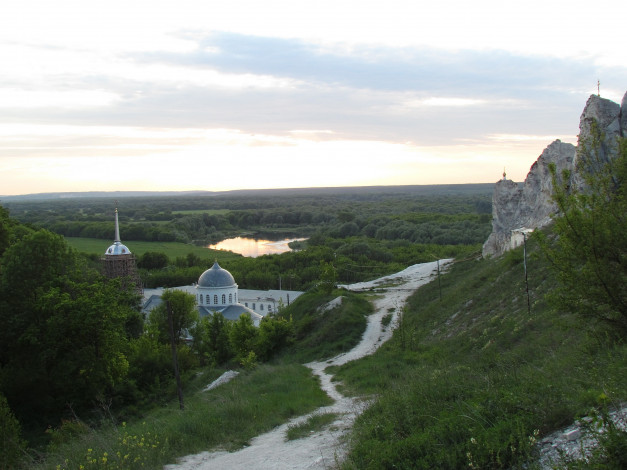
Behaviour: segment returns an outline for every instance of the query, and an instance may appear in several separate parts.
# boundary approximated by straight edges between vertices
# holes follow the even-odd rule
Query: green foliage
[[[299,297],[295,303],[285,308],[281,315],[285,318],[290,318],[291,326],[293,333],[293,344],[287,345],[282,355],[284,360],[300,362],[304,363],[328,358],[349,350],[358,343],[366,327],[367,320],[366,316],[372,313],[372,304],[362,296],[342,290],[336,290],[329,294],[314,292],[308,292]],[[341,297],[341,303],[333,309],[325,309],[326,304],[337,297]]]
[[[269,192],[262,191],[247,195],[234,193],[225,195],[136,198],[121,199],[119,203],[122,239],[128,241],[142,241],[165,242],[169,241],[210,243],[247,232],[262,237],[307,237],[320,230],[323,237],[341,238],[363,236],[385,240],[403,239],[415,243],[456,244],[480,244],[490,232],[490,198],[493,187],[486,185],[425,186],[378,188],[349,188],[338,190],[320,190]],[[67,236],[110,239],[113,233],[112,200],[80,198],[76,200],[23,201],[10,203],[10,208],[19,219]]]
[[[261,360],[266,361],[273,357],[276,353],[280,351],[291,342],[293,333],[293,327],[292,322],[281,316],[268,315],[261,320],[258,331],[255,348],[256,354]]]
[[[8,248],[10,240],[10,219],[8,210],[0,206],[0,257],[4,252]]]
[[[337,276],[337,272],[335,268],[332,264],[321,261],[320,264],[320,281],[319,288],[324,292],[328,294],[336,287]]]
[[[318,382],[305,366],[293,365],[260,365],[252,371],[241,373],[235,380],[210,391],[186,391],[185,412],[181,412],[177,406],[169,406],[153,412],[137,422],[90,432],[59,446],[39,465],[33,465],[34,469],[53,470],[57,467],[72,470],[79,470],[80,466],[96,468],[160,468],[182,456],[217,447],[232,450],[240,448],[256,436],[270,430],[291,418],[310,412],[319,407],[330,404],[331,400],[320,388]]]
[[[82,455],[75,459],[66,458],[56,466],[56,470],[86,470],[90,469],[99,470],[109,469],[114,470],[128,470],[144,468],[150,468],[162,462],[168,447],[167,439],[163,442],[158,434],[145,429],[145,422],[140,433],[131,433],[127,430],[126,423],[122,423],[120,429],[116,432],[108,450],[94,446],[84,450]]]
[[[220,365],[224,364],[233,357],[233,353],[229,339],[229,332],[231,323],[224,318],[220,312],[215,312],[211,315],[200,318],[199,322],[192,328],[193,343],[192,348],[198,355],[202,363],[207,362],[211,365]]]
[[[172,316],[172,324],[174,339],[177,345],[184,341],[190,329],[198,322],[199,318],[194,295],[178,290],[170,290],[166,289],[161,296],[162,302],[150,312],[148,320],[148,330],[156,332],[159,342],[170,344],[170,330],[168,316],[168,304],[170,305]]]
[[[168,257],[165,253],[159,252],[149,252],[151,251],[143,253],[138,259],[137,264],[139,268],[151,270],[152,269],[161,269],[166,267],[168,263]]]
[[[20,425],[18,421],[13,414],[4,396],[0,393],[0,470],[7,470],[19,467],[20,462],[24,459],[26,444],[22,439]]]
[[[79,258],[65,243],[62,237],[46,231],[38,231],[27,235],[10,246],[0,260],[0,338],[2,345],[0,352],[0,387],[12,404],[14,410],[21,421],[29,426],[55,423],[64,413],[84,411],[109,398],[114,387],[125,377],[128,370],[128,362],[125,351],[129,325],[137,315],[135,296],[123,290],[118,282],[106,282],[100,275],[84,266]]]
[[[254,351],[257,338],[259,333],[249,314],[242,314],[237,321],[233,322],[229,329],[229,338],[232,349],[234,352],[237,359],[241,361],[249,357],[249,353]]]
[[[543,246],[554,267],[560,283],[553,296],[556,305],[561,309],[577,313],[593,321],[601,321],[618,330],[627,333],[627,229],[627,140],[623,139],[618,142],[618,157],[607,162],[599,160],[602,140],[593,126],[591,140],[580,143],[579,158],[579,169],[585,183],[584,189],[577,191],[570,186],[570,174],[563,174],[561,185],[553,167],[555,196],[561,215],[555,222],[556,240],[552,243],[545,238]]]

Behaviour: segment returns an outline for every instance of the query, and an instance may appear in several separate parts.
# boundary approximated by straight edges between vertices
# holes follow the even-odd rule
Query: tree
[[[250,352],[254,352],[258,332],[249,314],[242,314],[237,321],[233,322],[230,328],[229,337],[231,345],[238,359],[241,360],[247,357]]]
[[[168,257],[165,253],[157,252],[151,252],[149,251],[140,256],[138,262],[138,267],[144,269],[150,270],[155,269],[161,269],[166,267],[169,261]]]
[[[293,326],[292,321],[284,318],[272,315],[268,315],[260,322],[256,344],[256,350],[257,354],[261,360],[268,360],[277,352],[289,343],[293,335]]]
[[[129,366],[125,353],[127,347],[127,321],[138,313],[131,306],[133,296],[121,289],[118,282],[107,281],[95,271],[86,267],[80,257],[68,247],[63,238],[46,231],[38,231],[26,236],[8,248],[0,261],[0,359],[0,387],[6,395],[23,424],[55,424],[69,407],[78,414],[111,395],[114,386],[125,377]]]
[[[26,445],[20,436],[20,424],[11,411],[5,397],[0,393],[0,470],[17,468],[19,463],[22,459]]]
[[[196,307],[196,298],[191,294],[178,290],[164,290],[162,297],[162,303],[151,312],[148,319],[150,326],[155,332],[160,342],[169,344],[170,336],[168,321],[167,302],[171,302],[174,337],[177,345],[184,339],[189,329],[193,327],[199,320],[199,316]]]
[[[553,296],[559,307],[580,314],[589,319],[598,320],[627,333],[627,140],[619,139],[615,150],[616,158],[607,160],[602,157],[601,145],[603,141],[597,127],[593,125],[590,138],[580,143],[578,172],[584,182],[579,190],[571,187],[572,176],[567,172],[559,176],[552,167],[555,192],[554,198],[560,210],[560,216],[555,221],[554,231],[557,236],[553,246],[545,238],[541,244],[555,268],[560,286]]]
[[[0,207],[0,257],[9,245],[10,237],[10,224],[9,211],[1,206]]]
[[[212,365],[218,365],[223,364],[232,358],[233,354],[229,339],[230,323],[219,311],[212,314],[201,318],[197,325],[192,329],[193,343],[192,349],[200,356],[201,363],[207,358]]]

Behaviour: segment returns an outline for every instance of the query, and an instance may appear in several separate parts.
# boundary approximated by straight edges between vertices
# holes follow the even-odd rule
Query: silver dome
[[[204,272],[198,279],[198,287],[231,287],[236,285],[233,277],[230,272],[220,267],[217,260],[212,267]]]
[[[124,245],[120,242],[114,242],[114,244],[112,245],[106,250],[105,255],[124,255],[131,254],[130,250]]]

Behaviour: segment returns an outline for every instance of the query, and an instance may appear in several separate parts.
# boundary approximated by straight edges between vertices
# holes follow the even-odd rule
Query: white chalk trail
[[[167,470],[256,469],[279,470],[283,469],[316,470],[332,468],[346,456],[346,437],[355,419],[367,405],[364,401],[344,396],[337,391],[331,375],[324,371],[328,366],[341,365],[373,353],[392,336],[392,330],[408,296],[419,287],[433,279],[437,272],[437,261],[412,266],[398,273],[372,281],[343,286],[349,290],[360,291],[375,289],[378,296],[374,301],[374,313],[368,317],[367,327],[359,344],[349,351],[326,361],[306,364],[320,379],[321,387],[335,402],[329,406],[320,408],[308,415],[297,417],[267,433],[254,438],[248,446],[235,452],[209,451],[184,457],[175,464],[165,466]],[[304,422],[313,414],[338,413],[338,419],[324,429],[313,433],[305,438],[287,441],[286,434],[288,427]],[[382,323],[383,317],[390,314],[394,315],[386,327]],[[441,269],[453,260],[440,260]]]

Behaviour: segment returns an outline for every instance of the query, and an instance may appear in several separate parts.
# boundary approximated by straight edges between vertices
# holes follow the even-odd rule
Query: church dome
[[[112,245],[106,250],[105,255],[124,255],[131,254],[131,251],[124,245],[120,242],[114,242],[114,244]]]
[[[233,277],[230,272],[220,267],[216,260],[212,267],[204,272],[198,279],[198,287],[232,287],[236,285]]]

